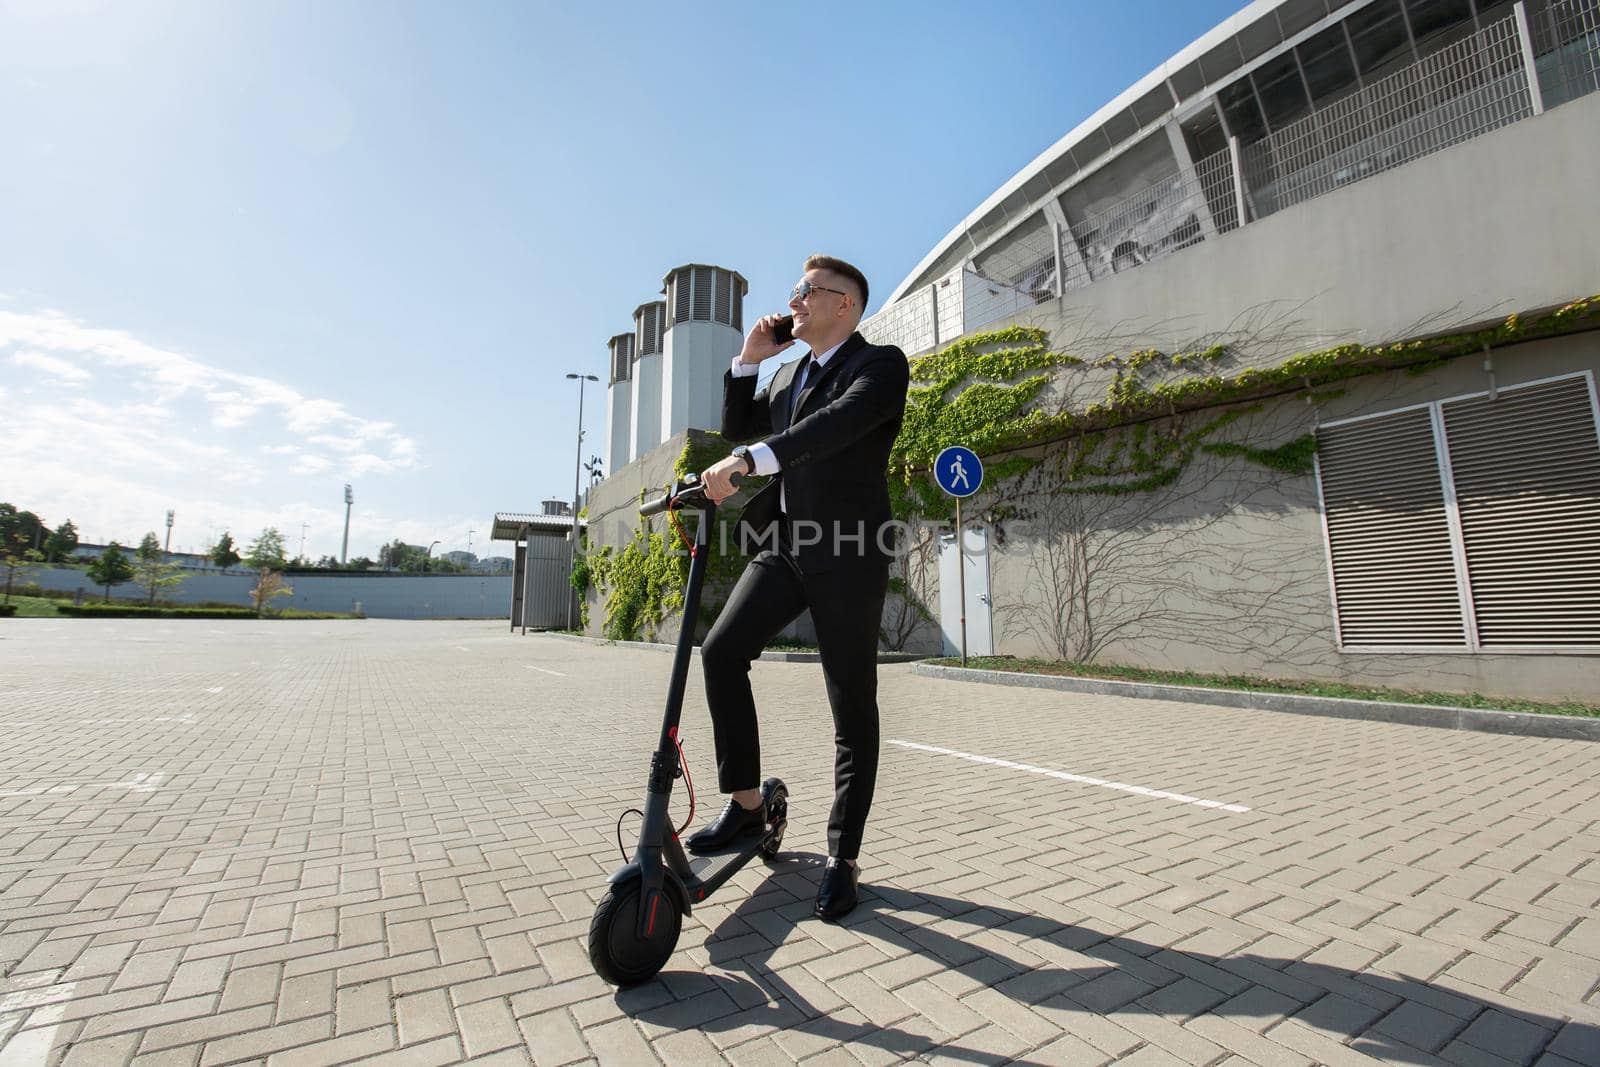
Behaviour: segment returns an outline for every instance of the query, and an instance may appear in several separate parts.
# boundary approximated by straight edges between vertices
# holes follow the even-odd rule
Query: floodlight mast
[[[353,500],[352,486],[347,482],[344,486],[344,501],[346,505],[346,515],[340,561],[342,565],[347,563],[348,541],[351,507]]]

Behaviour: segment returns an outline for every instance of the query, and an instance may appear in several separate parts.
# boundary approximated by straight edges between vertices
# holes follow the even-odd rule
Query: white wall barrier
[[[329,574],[285,574],[285,582],[294,594],[274,599],[274,606],[321,612],[351,613],[358,602],[367,617],[413,619],[444,618],[509,618],[513,578],[509,575]],[[183,604],[214,602],[250,607],[250,592],[257,582],[256,574],[240,571],[186,571],[187,579],[161,592],[161,599]],[[49,590],[72,592],[82,588],[86,599],[99,599],[104,593],[81,569],[49,568],[23,579]],[[112,587],[114,600],[136,600],[139,592],[132,582]]]

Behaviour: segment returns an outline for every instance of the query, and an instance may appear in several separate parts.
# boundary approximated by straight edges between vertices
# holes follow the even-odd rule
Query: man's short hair
[[[867,281],[863,273],[850,263],[834,257],[817,254],[808,257],[803,266],[803,270],[823,269],[840,275],[851,281],[859,290],[861,309],[863,313],[868,301],[869,289]]]

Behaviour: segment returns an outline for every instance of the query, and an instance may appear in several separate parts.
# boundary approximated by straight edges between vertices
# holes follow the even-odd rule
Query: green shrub
[[[15,604],[7,604],[5,605],[0,605],[0,617],[8,617],[16,614],[17,608]]]
[[[254,609],[248,607],[225,605],[151,607],[146,605],[122,602],[97,602],[80,605],[61,604],[56,607],[61,614],[80,617],[101,618],[123,618],[142,617],[159,618],[254,619],[258,617]],[[273,618],[315,620],[346,619],[354,616],[342,613],[311,612],[289,609],[281,613],[274,613]]]
[[[256,618],[254,609],[239,607],[220,607],[202,608],[180,607],[169,608],[117,603],[88,603],[80,605],[60,604],[57,610],[64,615],[97,618],[145,617],[180,618]]]

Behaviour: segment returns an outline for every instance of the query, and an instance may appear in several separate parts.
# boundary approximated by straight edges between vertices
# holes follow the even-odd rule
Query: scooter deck
[[[784,824],[766,826],[761,833],[747,834],[721,850],[705,854],[685,853],[692,876],[704,886],[718,886],[759,853],[762,846],[775,835],[782,835]]]

